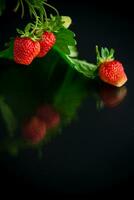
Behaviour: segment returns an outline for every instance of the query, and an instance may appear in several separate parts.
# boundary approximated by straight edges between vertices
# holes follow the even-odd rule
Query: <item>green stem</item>
[[[49,4],[45,2],[44,1],[44,5],[45,5],[51,8],[55,11],[58,16],[59,16],[59,13],[57,9]]]
[[[33,5],[28,1],[30,0],[25,0],[29,8],[30,15],[35,15],[33,16],[37,19],[38,16]]]
[[[44,7],[43,8],[43,9],[45,17],[46,23],[48,20],[47,13]],[[43,17],[42,16],[42,18],[43,18]]]
[[[36,19],[37,20],[38,15],[37,15],[35,6],[30,3],[29,0],[25,0],[28,5],[31,15],[32,13]],[[44,7],[43,8],[43,4],[42,7],[39,9],[38,9],[40,13],[40,17],[43,23],[43,14],[44,13],[45,18],[46,22],[48,20],[47,13]],[[43,11],[43,13],[41,12]]]
[[[53,48],[56,52],[57,51],[67,64],[70,66],[70,65],[73,66],[72,62],[68,59],[67,55],[65,54],[55,45]]]
[[[20,0],[20,2],[22,9],[21,18],[25,17],[24,16],[24,5],[22,0]]]
[[[35,16],[36,20],[35,25],[31,33],[33,34],[36,30],[38,26],[39,18],[36,14]]]
[[[15,6],[14,11],[14,12],[18,12],[17,11],[19,8],[20,4],[20,0],[17,2],[16,8]]]

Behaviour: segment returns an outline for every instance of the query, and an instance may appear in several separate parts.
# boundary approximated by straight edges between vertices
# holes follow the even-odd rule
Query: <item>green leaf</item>
[[[102,46],[101,51],[101,56],[103,59],[107,59],[109,56],[109,50],[107,48],[103,48]]]
[[[44,31],[46,31],[55,32],[55,33],[59,31],[60,29],[64,28],[63,23],[64,23],[61,18],[61,16],[54,16],[51,14],[50,13],[50,18],[46,19],[48,20],[43,23],[43,27]]]
[[[101,58],[101,56],[99,50],[98,45],[96,45],[96,54],[97,64],[99,65]]]
[[[63,28],[59,30],[56,34],[56,43],[55,45],[66,54],[69,55],[70,53],[69,45],[70,46],[75,46],[76,44],[76,42],[74,38],[75,36],[75,34],[71,31],[65,28]]]
[[[97,74],[96,75],[97,69],[98,67],[96,65],[86,62],[88,61],[80,60],[72,58],[71,59],[69,58],[72,63],[74,68],[79,72],[83,74],[85,76],[91,79],[94,79],[95,78]]]
[[[76,46],[69,46],[70,54],[69,56],[72,57],[77,57],[78,55],[78,51]]]
[[[69,47],[66,45],[62,45],[62,43],[58,42],[55,44],[56,48],[57,46],[59,50],[60,48],[60,52],[61,50],[64,54],[69,55],[70,53]]]
[[[5,0],[0,0],[0,17],[2,15],[4,10],[5,10],[6,5],[5,4]]]
[[[25,32],[17,28],[16,30],[18,34],[23,35],[24,33]]]
[[[115,50],[114,52],[114,49],[110,49],[110,57],[113,58],[114,54]]]
[[[72,19],[68,16],[61,16],[61,21],[63,22],[63,26],[66,28],[67,28],[71,25],[72,21]]]
[[[63,28],[61,29],[60,29],[59,33],[60,35],[64,35],[74,37],[75,35],[73,31],[72,33],[72,31],[68,29]]]
[[[11,60],[13,59],[13,52],[14,40],[12,39],[9,44],[9,48],[7,48],[7,49],[0,52],[0,58],[12,59]]]
[[[3,97],[1,95],[0,97],[0,111],[4,120],[4,121],[6,124],[7,129],[10,135],[12,135],[16,129],[17,123],[14,115],[12,111],[6,102],[5,102]]]
[[[25,32],[29,32],[33,24],[32,23],[28,23],[25,28]]]
[[[61,43],[68,46],[75,46],[76,44],[75,40],[70,37],[65,37],[67,38],[61,37],[58,38],[57,36],[57,43],[60,43],[61,45]]]
[[[72,58],[65,54],[64,53],[59,47],[55,45],[53,48],[53,49],[59,53],[62,58],[69,66],[73,68],[77,71],[81,73],[85,76],[91,79],[93,79],[97,76],[97,72],[98,66],[87,62],[88,61],[81,60],[74,58]]]
[[[104,48],[105,52],[105,57],[107,58],[109,54],[109,50],[106,48]]]
[[[104,58],[105,58],[105,54],[103,46],[101,49],[101,57]]]
[[[87,89],[85,86],[85,80],[79,78],[74,80],[73,78],[74,72],[75,71],[70,68],[68,68],[66,75],[64,79],[64,80],[59,88],[59,89],[54,97],[54,105],[61,114],[63,123],[67,124],[68,123],[69,123],[76,117],[77,111],[83,100],[88,94]]]

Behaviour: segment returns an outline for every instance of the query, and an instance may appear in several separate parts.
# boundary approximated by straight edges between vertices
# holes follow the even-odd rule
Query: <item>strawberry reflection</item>
[[[3,151],[10,153],[12,155],[17,155],[22,150],[32,148],[36,150],[42,148],[53,139],[67,126],[74,120],[77,119],[77,113],[83,101],[89,97],[94,99],[94,101],[107,107],[112,108],[119,105],[124,100],[127,93],[127,88],[124,86],[120,88],[116,88],[105,85],[99,85],[100,83],[96,81],[89,81],[83,78],[73,70],[67,66],[55,64],[54,60],[58,60],[56,55],[55,59],[51,59],[51,55],[48,55],[42,63],[37,66],[32,66],[30,70],[19,69],[10,67],[10,69],[3,72],[0,76],[0,116],[3,123],[3,134],[0,140],[0,152]],[[61,72],[62,70],[63,76],[61,76]]]
[[[119,105],[125,98],[127,94],[127,90],[126,86],[120,87],[121,88],[116,88],[111,86],[105,85],[104,85],[100,88],[99,95],[101,99],[101,103],[103,103],[103,105],[109,108],[113,108]]]
[[[58,112],[52,107],[54,106],[48,105],[42,105],[37,108],[37,110],[36,115],[31,117],[31,118],[24,123],[22,129],[22,135],[24,139],[32,144],[36,144],[40,143],[44,138],[45,140],[46,133],[47,135],[48,130],[55,128],[60,124],[60,116]]]
[[[33,116],[33,117],[25,122],[22,129],[22,134],[25,140],[33,144],[37,144],[45,137],[46,133],[46,123],[36,116]]]
[[[59,125],[60,121],[60,116],[58,112],[50,105],[41,105],[37,110],[37,115],[40,119],[41,120],[45,122],[46,124],[47,129],[50,129],[55,127]]]

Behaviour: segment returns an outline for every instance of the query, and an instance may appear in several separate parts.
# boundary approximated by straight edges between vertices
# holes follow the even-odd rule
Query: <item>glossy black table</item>
[[[23,68],[11,61],[0,59],[0,170],[1,182],[3,182],[2,188],[6,188],[11,189],[16,188],[41,192],[48,194],[85,194],[101,192],[109,192],[131,190],[133,186],[134,168],[134,133],[133,114],[134,110],[133,79],[134,65],[133,56],[133,46],[134,42],[133,37],[132,19],[123,15],[123,13],[118,13],[113,14],[104,9],[103,12],[99,11],[99,6],[92,5],[90,13],[88,3],[82,6],[73,4],[71,10],[68,4],[53,2],[66,15],[71,15],[73,19],[72,29],[76,32],[76,36],[81,59],[95,60],[94,45],[113,47],[116,51],[116,57],[123,62],[128,76],[128,81],[126,85],[119,89],[107,86],[99,81],[92,81],[88,80],[71,68],[52,50],[44,59],[34,61],[32,65],[28,68]],[[23,133],[26,125],[33,117],[37,116],[40,109],[46,109],[52,126],[48,127],[44,137],[29,140]],[[3,22],[3,30],[1,33],[1,38],[7,29]],[[15,28],[12,18],[10,21]],[[7,32],[5,38],[11,34]],[[73,12],[76,7],[77,9]]]

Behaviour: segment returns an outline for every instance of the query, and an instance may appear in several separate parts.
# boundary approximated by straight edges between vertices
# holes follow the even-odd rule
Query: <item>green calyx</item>
[[[70,17],[68,16],[60,16],[58,15],[54,16],[51,14],[50,13],[50,17],[46,20],[42,22],[42,21],[39,22],[37,28],[39,30],[41,30],[45,32],[45,31],[52,32],[56,33],[62,29],[65,28],[67,29],[70,25],[72,21]]]
[[[25,38],[23,37],[27,37],[33,40],[34,41],[38,40],[39,38],[40,40],[40,34],[42,34],[38,32],[37,34],[36,32],[37,24],[29,23],[28,23],[24,29],[24,31],[23,31],[19,29],[17,29],[18,34],[20,34],[20,37]]]
[[[37,18],[35,23],[28,23],[24,29],[24,31],[23,31],[19,29],[17,29],[17,31],[20,35],[20,37],[28,37],[32,39],[34,41],[41,39],[42,34],[47,31],[50,32],[57,33],[62,29],[68,29],[64,26],[70,25],[71,21],[67,24],[67,22],[65,22],[65,19],[63,20],[62,16],[53,16],[51,13],[50,18],[47,18],[47,20],[42,22],[39,17]]]
[[[112,49],[108,50],[108,48],[104,48],[102,47],[100,52],[98,46],[96,46],[96,50],[97,62],[97,66],[101,66],[99,65],[102,64],[102,63],[114,60],[114,49]]]
[[[43,21],[38,28],[44,30],[42,31],[57,32],[63,27],[63,23],[64,23],[61,18],[61,16],[54,16],[51,14],[49,19],[48,17],[46,21],[45,19],[44,23]]]

